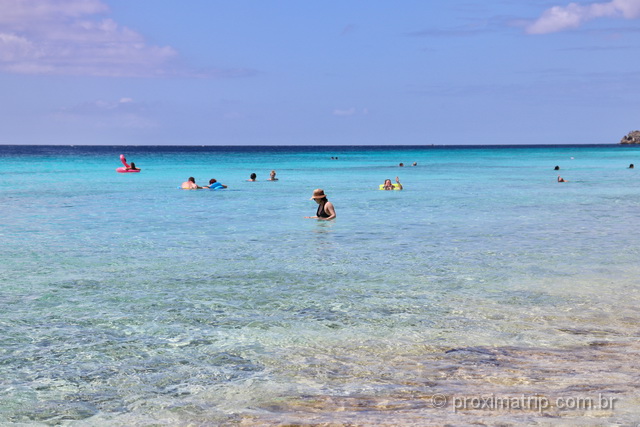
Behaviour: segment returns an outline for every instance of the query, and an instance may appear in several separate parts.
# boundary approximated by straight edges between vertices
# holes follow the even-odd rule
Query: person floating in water
[[[402,163],[399,163],[399,167],[404,167],[404,163],[400,162]]]
[[[554,170],[560,170],[560,167],[559,166],[555,166]]]
[[[187,181],[183,182],[181,186],[182,189],[190,190],[195,189],[200,189],[203,187],[198,186],[195,181],[195,178],[193,177],[189,177]]]
[[[403,188],[402,184],[399,181],[399,177],[396,177],[396,184],[393,184],[390,179],[386,179],[382,187],[383,190],[402,190]]]
[[[557,182],[567,182],[566,180],[559,175],[558,174]]]
[[[125,169],[128,171],[136,170],[140,170],[140,169],[136,167],[134,162],[131,162],[130,166],[127,168]]]
[[[251,173],[250,178],[250,179],[246,181],[252,182],[256,182],[257,180],[257,175],[255,173]]]
[[[323,189],[315,189],[311,198],[313,200],[315,200],[318,205],[316,216],[310,217],[304,217],[306,218],[322,220],[331,220],[336,218],[336,214],[335,209],[332,203],[328,201]]]
[[[272,181],[276,181],[279,179],[277,178],[276,177],[276,171],[274,170],[272,170],[270,174],[270,178],[267,180]]]
[[[213,179],[210,179],[208,188],[212,190],[222,189],[226,189],[227,187],[227,186],[220,183],[215,179],[211,178]]]
[[[634,169],[634,164],[630,164],[628,168],[630,169]]]

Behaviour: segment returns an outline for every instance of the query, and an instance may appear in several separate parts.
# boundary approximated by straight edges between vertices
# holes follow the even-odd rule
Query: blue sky
[[[0,0],[0,144],[244,145],[552,144],[569,143],[617,143],[625,133],[640,127],[640,0],[567,1],[497,0],[396,1],[314,0],[230,0]]]

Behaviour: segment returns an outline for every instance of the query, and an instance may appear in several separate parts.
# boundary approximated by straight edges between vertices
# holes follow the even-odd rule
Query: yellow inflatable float
[[[398,184],[392,184],[394,190],[400,190],[403,188]],[[379,186],[379,190],[384,190],[384,184],[380,184]]]

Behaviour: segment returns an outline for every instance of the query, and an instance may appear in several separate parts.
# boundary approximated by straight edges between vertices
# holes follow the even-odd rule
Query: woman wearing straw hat
[[[327,197],[322,189],[315,189],[311,198],[311,199],[316,201],[319,205],[317,211],[316,216],[310,217],[304,217],[309,218],[323,220],[330,220],[335,218],[336,214],[335,209],[332,203],[328,201]]]

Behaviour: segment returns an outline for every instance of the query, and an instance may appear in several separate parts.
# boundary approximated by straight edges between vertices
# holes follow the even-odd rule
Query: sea
[[[619,145],[511,146],[153,146],[20,146],[0,145],[0,425],[38,426],[399,425],[635,425],[640,423],[640,169],[640,147]],[[323,188],[338,214],[332,222],[303,218],[315,215],[317,204],[310,198],[315,188]],[[178,187],[191,176],[202,186],[215,177],[227,190],[182,190]],[[141,173],[117,173],[121,154],[141,168]],[[399,177],[403,191],[379,191],[379,184]],[[279,180],[267,181],[271,169]],[[255,172],[258,182],[246,181]]]

